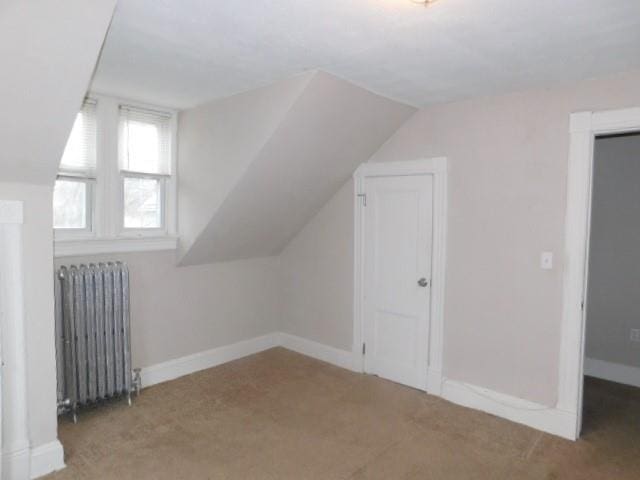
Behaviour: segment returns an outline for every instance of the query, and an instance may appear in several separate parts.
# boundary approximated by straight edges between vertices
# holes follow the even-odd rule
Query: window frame
[[[92,104],[95,110],[96,138],[96,165],[92,175],[79,173],[79,171],[59,170],[55,180],[82,182],[85,183],[86,188],[85,197],[86,220],[87,226],[84,228],[53,228],[55,240],[90,239],[95,236],[96,228],[96,206],[98,202],[96,200],[96,187],[98,171],[99,155],[100,134],[98,126],[99,122],[99,116],[98,111],[100,100],[94,96],[88,93],[83,100],[79,114],[86,104]]]
[[[95,231],[94,225],[95,223],[95,191],[96,179],[92,177],[87,176],[64,174],[57,174],[56,181],[62,181],[84,183],[86,188],[85,195],[85,207],[86,215],[85,219],[87,226],[83,228],[66,228],[62,227],[54,228],[55,240],[86,238],[89,239],[94,237]]]
[[[96,102],[96,118],[97,134],[95,178],[79,177],[91,181],[91,230],[54,229],[55,256],[63,256],[134,251],[172,250],[177,248],[177,122],[178,110],[116,97],[90,92],[86,98]],[[146,174],[121,170],[119,164],[118,149],[119,135],[118,118],[120,105],[165,113],[170,115],[170,175]],[[162,228],[136,229],[124,228],[124,176],[145,176],[151,178],[162,178],[161,187]],[[60,177],[76,177],[61,174]]]
[[[167,217],[167,185],[170,175],[162,174],[155,174],[143,173],[125,170],[120,170],[120,207],[118,210],[120,214],[119,223],[121,235],[127,237],[160,236],[168,234]],[[137,228],[125,227],[124,222],[125,209],[124,202],[125,193],[124,188],[124,183],[127,178],[142,179],[150,179],[158,181],[160,190],[160,206],[161,210],[160,215],[161,223],[160,227],[154,228]]]

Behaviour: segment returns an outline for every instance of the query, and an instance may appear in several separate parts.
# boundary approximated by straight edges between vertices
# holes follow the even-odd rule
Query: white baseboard
[[[574,414],[486,389],[451,380],[442,381],[442,371],[428,370],[427,389],[429,394],[440,396],[453,403],[479,410],[556,435],[570,439],[575,440],[576,424],[577,418]],[[281,346],[305,355],[330,363],[343,368],[356,371],[353,353],[342,350],[289,334],[281,333]]]
[[[280,346],[304,355],[335,365],[339,367],[354,371],[354,362],[353,353],[349,351],[343,350],[293,335],[285,333],[280,333]]]
[[[202,370],[209,368],[275,347],[280,346],[322,361],[350,370],[354,370],[353,354],[348,351],[342,350],[289,334],[283,333],[273,333],[259,337],[220,347],[164,362],[141,369],[142,386],[146,387],[181,377]]]
[[[142,369],[142,383],[144,387],[170,380],[201,370],[209,368],[274,347],[280,346],[313,358],[353,371],[358,371],[357,360],[352,352],[339,349],[310,340],[286,333],[274,333],[169,361]],[[483,388],[448,379],[442,379],[441,371],[430,371],[427,383],[429,393],[463,406],[479,410],[562,437],[575,440],[577,416],[575,414]]]
[[[277,332],[213,349],[168,361],[141,369],[142,387],[146,387],[167,381],[202,370],[209,368],[275,347],[280,345],[280,337]]]
[[[353,371],[359,371],[358,360],[353,352],[343,350],[286,333],[274,333],[212,349],[147,367],[141,370],[142,386],[146,387],[174,379],[272,348],[280,346],[310,357]],[[430,371],[427,385],[429,393],[463,406],[479,410],[562,437],[575,440],[577,415],[465,383],[442,378],[441,371]],[[32,449],[27,466],[31,473],[31,478],[36,478],[65,467],[62,444],[57,440]],[[18,465],[20,458],[8,457],[4,455],[3,466],[11,468]],[[590,360],[585,363],[585,373],[590,374],[588,364]]]
[[[2,453],[2,480],[21,480],[29,478],[30,460],[30,449],[27,447],[14,451]]]
[[[61,469],[65,467],[63,447],[61,443],[57,440],[38,446],[31,449],[30,462],[30,475],[32,479],[34,479]]]
[[[482,411],[519,423],[568,439],[575,440],[577,418],[575,414],[539,404],[487,389],[447,379],[442,384],[442,397],[447,400],[460,405]]]
[[[590,376],[632,386],[636,387],[640,387],[640,368],[591,358],[585,358],[584,365],[584,374]]]
[[[436,396],[442,396],[442,384],[443,384],[441,371],[433,368],[429,368],[427,372],[427,387],[426,391],[430,394]]]

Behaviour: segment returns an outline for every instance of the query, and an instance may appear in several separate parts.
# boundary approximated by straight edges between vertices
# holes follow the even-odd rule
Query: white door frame
[[[640,131],[640,107],[630,109],[575,113],[570,115],[570,142],[567,187],[567,199],[565,223],[565,245],[563,285],[563,312],[562,316],[557,409],[570,413],[575,420],[575,439],[579,437],[581,425],[583,386],[583,371],[585,332],[585,311],[588,274],[588,263],[592,186],[593,158],[594,140],[597,135]]]
[[[363,201],[365,178],[391,176],[432,175],[433,179],[433,233],[432,256],[431,301],[429,337],[424,340],[428,343],[429,355],[426,384],[428,393],[441,396],[442,382],[444,307],[445,283],[447,202],[447,159],[443,157],[436,158],[384,163],[363,163],[354,173],[354,239],[354,307],[353,346],[354,370],[364,372],[364,359],[362,349],[363,342],[364,302],[363,294],[364,276],[364,222]]]
[[[1,398],[1,429],[0,438],[2,479],[30,479],[30,441],[28,433],[28,413],[25,314],[24,310],[23,251],[23,202],[0,200],[0,346],[2,358],[0,394]]]

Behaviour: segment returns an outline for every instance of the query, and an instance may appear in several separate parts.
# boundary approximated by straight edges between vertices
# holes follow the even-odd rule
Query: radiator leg
[[[141,385],[142,378],[141,380],[141,370],[140,368],[136,368],[135,370],[134,368],[134,382],[136,395],[137,397],[140,393]]]
[[[73,422],[75,424],[77,424],[78,419],[77,412],[77,403],[74,403],[71,410]]]
[[[127,394],[127,398],[128,404],[131,408],[132,405],[132,401],[131,394],[129,391]]]

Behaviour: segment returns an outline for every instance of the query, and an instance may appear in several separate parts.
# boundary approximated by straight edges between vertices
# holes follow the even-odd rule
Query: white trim
[[[574,417],[572,413],[553,408],[501,393],[462,382],[446,379],[442,386],[442,397],[453,403],[485,412],[549,433],[569,439],[573,439],[574,431]]]
[[[436,157],[432,158],[404,161],[370,163],[364,163],[359,166],[353,174],[354,178],[360,179],[366,177],[391,176],[425,175],[437,173],[446,173],[447,169],[447,161],[446,157]]]
[[[17,450],[2,453],[2,465],[0,469],[2,473],[2,480],[22,480],[30,478],[30,451],[28,447]]]
[[[589,376],[624,384],[640,388],[640,367],[637,367],[590,358],[585,358],[584,363],[584,374]]]
[[[83,241],[88,238],[99,242],[108,241],[116,237],[138,234],[151,237],[167,234],[171,236],[177,235],[177,121],[178,111],[172,108],[150,105],[132,100],[91,92],[87,95],[96,101],[97,141],[97,160],[95,180],[92,184],[92,216],[91,229],[74,230],[56,229],[54,234],[57,241]],[[123,229],[123,198],[122,177],[118,162],[118,134],[119,108],[122,104],[166,113],[171,116],[170,123],[171,144],[170,148],[171,160],[171,171],[162,182],[162,198],[163,224],[162,229],[143,230]],[[110,250],[106,252],[101,250],[92,253],[108,253],[128,250]]]
[[[0,200],[0,302],[2,309],[0,316],[0,363],[1,367],[0,382],[0,450],[2,454],[0,464],[0,476],[7,480],[29,478],[30,459],[28,421],[26,341],[24,302],[23,233],[23,202]]]
[[[113,127],[115,131],[115,144],[116,160],[111,171],[112,183],[112,194],[110,206],[114,211],[111,226],[111,233],[117,236],[130,234],[157,235],[159,231],[169,235],[177,235],[177,148],[178,110],[141,103],[133,100],[99,95],[97,96],[110,101],[116,112]],[[122,169],[120,163],[120,131],[119,127],[120,117],[120,110],[122,106],[167,115],[169,120],[170,150],[170,173],[160,175],[137,172]],[[162,227],[155,229],[136,229],[124,227],[124,178],[135,176],[160,179],[162,212]]]
[[[290,334],[284,333],[280,333],[280,346],[304,355],[353,371],[360,371],[357,364],[354,365],[354,358],[351,351],[343,350]]]
[[[286,333],[275,332],[266,335],[211,349],[146,367],[141,369],[142,386],[146,387],[181,377],[202,370],[210,368],[272,348],[280,346],[304,355],[353,371],[359,371],[354,367],[352,353],[310,340]]]
[[[353,314],[353,338],[352,351],[354,368],[359,372],[364,372],[365,366],[362,351],[363,335],[362,326],[363,322],[364,298],[363,287],[365,282],[364,275],[364,248],[363,233],[365,228],[364,215],[361,204],[360,193],[364,190],[363,187],[364,180],[355,174],[359,171],[357,169],[354,175],[353,209],[354,213],[354,291]]]
[[[272,348],[280,346],[304,355],[350,370],[355,371],[351,352],[335,348],[300,337],[285,333],[276,332],[266,335],[211,349],[146,367],[141,369],[142,386],[146,387],[171,380],[202,370],[210,368]]]
[[[364,192],[364,182],[367,177],[411,175],[433,175],[433,232],[430,323],[429,330],[429,357],[427,378],[425,379],[427,392],[440,395],[442,382],[444,310],[446,254],[447,206],[447,160],[444,156],[436,158],[382,163],[364,163],[354,173],[354,312],[352,353],[354,358],[353,363],[355,369],[360,372],[365,371],[362,352],[363,324],[363,309],[364,255],[365,251],[363,235],[364,221],[363,207],[358,195]]]
[[[427,371],[427,393],[437,396],[442,396],[442,391],[444,379],[443,376],[442,369],[438,369],[434,367],[430,367]]]
[[[353,363],[354,357],[351,352],[333,347],[287,333],[276,332],[274,333],[224,346],[143,368],[141,373],[143,388],[167,381],[279,346],[316,359],[353,371],[359,371],[359,362]],[[453,403],[479,410],[559,436],[572,439],[575,431],[574,417],[572,413],[458,381],[443,378],[440,372],[430,371],[428,376],[438,383],[439,396]]]
[[[280,345],[280,337],[278,333],[273,333],[262,336],[215,348],[205,351],[168,361],[141,369],[142,386],[146,387],[171,380],[202,370],[214,367],[221,364],[263,351]]]
[[[57,440],[38,446],[31,449],[30,468],[30,478],[34,479],[65,468],[63,445]]]
[[[596,112],[585,112],[575,113],[570,116],[570,141],[567,186],[567,201],[565,221],[565,250],[563,284],[563,311],[561,331],[558,395],[557,409],[573,414],[575,426],[573,438],[579,438],[581,426],[583,375],[585,315],[582,305],[586,303],[586,296],[588,276],[588,243],[589,239],[594,139],[596,135],[640,130],[640,107],[631,109]]]
[[[55,257],[116,253],[154,251],[173,250],[177,249],[177,238],[169,236],[152,238],[150,237],[126,238],[102,239],[56,240],[54,246],[54,253]]]

